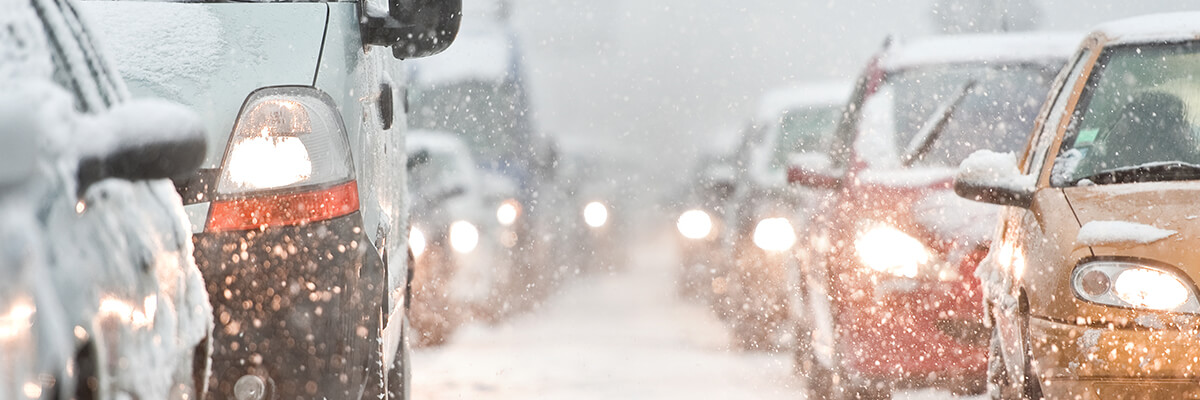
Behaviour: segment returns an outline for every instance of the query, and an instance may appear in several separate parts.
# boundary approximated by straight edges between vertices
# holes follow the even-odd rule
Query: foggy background
[[[752,113],[760,94],[793,81],[851,80],[889,33],[903,38],[935,34],[946,30],[937,24],[933,14],[934,0],[822,1],[730,0],[512,0],[512,20],[524,51],[528,87],[532,90],[536,121],[542,132],[558,137],[563,148],[583,152],[601,151],[614,162],[625,166],[617,175],[628,180],[629,188],[659,197],[682,177],[698,151],[732,148],[737,131]],[[1015,25],[1037,24],[1040,30],[1086,31],[1103,21],[1156,12],[1185,10],[1190,7],[1176,0],[1115,1],[1109,4],[1086,0],[973,0],[1014,5]],[[972,0],[944,0],[959,7],[971,6]],[[1018,3],[1032,4],[1033,10]]]

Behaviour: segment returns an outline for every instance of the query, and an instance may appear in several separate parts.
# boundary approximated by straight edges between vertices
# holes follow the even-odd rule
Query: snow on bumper
[[[1098,399],[1102,393],[1104,398],[1165,398],[1200,399],[1200,338],[1196,329],[1152,328],[1144,326],[1122,328],[1096,327],[1063,323],[1035,317],[1030,320],[1030,327],[1035,367],[1043,381],[1043,391],[1050,398]]]
[[[276,398],[358,398],[368,377],[367,372],[378,360],[378,325],[385,289],[382,263],[374,248],[362,233],[360,213],[304,226],[269,228],[264,231],[250,231],[196,234],[196,261],[205,278],[213,307],[215,318],[212,391],[220,397],[232,398],[233,385],[243,375],[254,374],[267,378]]]

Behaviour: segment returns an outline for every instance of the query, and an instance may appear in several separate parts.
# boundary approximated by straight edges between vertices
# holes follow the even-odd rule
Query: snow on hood
[[[513,68],[517,51],[514,38],[500,25],[483,23],[483,27],[461,31],[451,47],[434,57],[412,60],[415,71],[412,76],[419,86],[430,86],[469,81],[500,82],[515,78]]]
[[[1092,221],[1083,225],[1077,236],[1077,243],[1088,246],[1095,246],[1125,244],[1149,244],[1166,238],[1175,235],[1178,231],[1162,229],[1149,225],[1126,221]]]
[[[952,240],[970,246],[986,244],[993,236],[995,224],[990,222],[998,220],[1001,207],[989,204],[971,201],[957,196],[952,191],[937,191],[916,202],[913,206],[913,211],[916,222],[942,240]]]
[[[881,60],[881,65],[888,70],[902,69],[931,64],[987,62],[1038,61],[1050,59],[1066,59],[1075,51],[1085,36],[1081,33],[1041,32],[1026,33],[994,34],[971,34],[928,37],[909,42],[901,42]]]
[[[773,90],[764,95],[758,106],[757,117],[758,121],[770,121],[778,119],[783,112],[799,108],[838,105],[846,102],[850,96],[853,85],[849,82],[818,82],[797,84],[787,87]]]
[[[1175,41],[1182,40],[1193,40],[1200,36],[1200,12],[1178,12],[1174,13],[1153,14],[1124,19],[1105,23],[1097,27],[1096,31],[1108,37],[1115,44]]]
[[[1031,175],[1022,175],[1017,168],[1017,163],[1015,154],[1011,152],[1000,153],[989,150],[978,150],[966,158],[961,164],[955,177],[956,181],[976,186],[998,186],[1013,191],[1030,191],[1036,183],[1036,178]]]

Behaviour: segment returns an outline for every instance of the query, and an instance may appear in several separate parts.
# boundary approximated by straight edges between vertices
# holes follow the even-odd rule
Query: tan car
[[[1059,76],[1021,156],[980,151],[964,161],[955,182],[956,193],[970,199],[1007,206],[988,257],[976,272],[985,289],[985,308],[992,331],[990,374],[993,398],[1052,398],[1075,399],[1146,398],[1180,399],[1200,397],[1200,304],[1195,283],[1200,276],[1200,61],[1200,12],[1143,17],[1104,25],[1086,39],[1074,59]]]

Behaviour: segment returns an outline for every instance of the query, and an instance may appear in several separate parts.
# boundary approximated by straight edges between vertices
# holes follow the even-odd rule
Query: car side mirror
[[[77,168],[78,193],[81,197],[91,185],[108,178],[131,180],[148,180],[169,178],[178,181],[193,175],[203,163],[206,151],[206,136],[204,127],[197,115],[182,105],[162,100],[134,100],[116,106],[110,110],[91,119],[88,125],[102,133],[96,140],[81,147],[81,157]]]
[[[842,186],[842,174],[835,170],[832,165],[832,161],[826,154],[818,153],[802,153],[789,156],[787,174],[788,184],[799,185],[813,188],[833,190]]]
[[[415,168],[430,162],[430,152],[426,149],[421,149],[409,154],[407,158],[406,170],[412,172]]]
[[[1014,153],[998,153],[988,150],[978,150],[962,162],[955,178],[954,190],[957,195],[970,200],[993,204],[1026,208],[1030,207],[1036,187],[1035,176],[1020,174]]]
[[[454,40],[459,30],[462,13],[462,0],[360,0],[360,23],[363,44],[392,47],[393,56],[399,59],[410,59],[430,56],[445,50]],[[386,12],[378,7],[385,2],[387,6]]]

